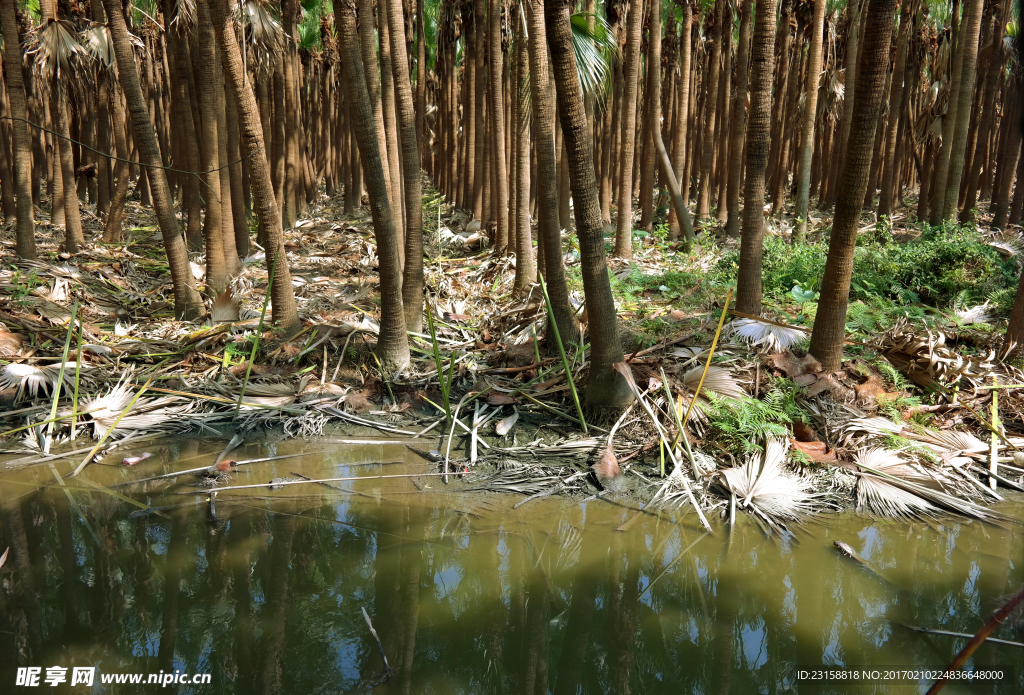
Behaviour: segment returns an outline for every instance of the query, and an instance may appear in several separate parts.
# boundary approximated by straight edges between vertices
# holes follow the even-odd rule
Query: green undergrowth
[[[900,317],[955,325],[958,321],[951,311],[988,302],[990,316],[1005,318],[1012,307],[1018,277],[1015,259],[1002,256],[973,225],[946,224],[939,226],[920,225],[918,234],[905,241],[880,240],[870,231],[861,234],[856,247],[846,326],[851,337],[870,337],[889,329]],[[668,240],[665,225],[659,225],[651,235],[634,233],[635,260],[628,269],[610,273],[610,284],[628,331],[640,335],[640,342],[662,338],[669,332],[686,330],[715,314],[729,287],[736,285],[739,262],[739,245],[724,247],[705,235],[689,249]],[[811,326],[815,316],[820,285],[828,253],[828,237],[797,244],[770,234],[764,239],[762,275],[764,304],[787,322]],[[664,316],[673,310],[682,310],[693,322],[664,322]],[[569,266],[569,280],[573,289],[582,290],[578,266]]]
[[[768,439],[790,437],[793,422],[809,422],[808,414],[797,403],[798,388],[794,382],[788,379],[773,379],[770,387],[761,399],[746,397],[738,399],[720,398],[708,392],[709,401],[704,407],[710,426],[709,438],[734,455],[741,456],[762,450],[764,442]]]

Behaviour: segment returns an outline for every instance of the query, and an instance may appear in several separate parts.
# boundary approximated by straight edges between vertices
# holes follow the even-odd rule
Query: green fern
[[[747,397],[739,399],[722,399],[708,392],[709,404],[704,408],[711,425],[711,438],[733,453],[739,455],[762,450],[763,442],[768,439],[789,437],[790,425],[795,421],[806,421],[806,415],[796,402],[797,386],[790,380],[778,379],[761,400]]]

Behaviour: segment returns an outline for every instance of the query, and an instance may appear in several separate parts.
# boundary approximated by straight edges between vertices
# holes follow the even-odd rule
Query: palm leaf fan
[[[789,441],[774,439],[766,442],[765,451],[761,456],[752,456],[741,466],[719,470],[718,475],[723,487],[737,498],[737,505],[758,515],[774,528],[785,529],[787,523],[802,522],[819,510],[818,495],[811,492],[808,482],[801,478],[787,474],[783,466],[789,447]]]
[[[729,333],[754,346],[763,345],[768,349],[774,352],[785,350],[801,342],[806,336],[805,332],[752,319],[743,318],[730,323],[727,328]]]
[[[18,388],[15,400],[19,400],[23,393],[27,392],[31,398],[36,398],[41,390],[48,394],[55,385],[60,377],[61,367],[60,363],[43,366],[14,363],[5,366],[0,373],[0,391],[16,387]],[[77,362],[67,362],[64,369],[64,380],[67,385],[72,385]],[[83,370],[88,368],[83,364]]]
[[[88,55],[79,41],[75,26],[66,20],[49,19],[46,24],[38,28],[35,44],[26,51],[26,55],[36,55],[35,66],[46,80],[69,72],[76,57]]]
[[[936,518],[942,516],[961,516],[1000,525],[1007,525],[1012,519],[1002,513],[960,498],[916,481],[921,479],[922,469],[908,466],[907,462],[893,452],[874,450],[860,451],[855,462],[863,471],[859,473],[858,490],[858,507],[868,509],[877,514],[907,519]],[[941,482],[939,477],[933,476],[930,484]]]
[[[140,398],[132,405],[131,410],[118,421],[118,417],[126,410],[136,394],[129,382],[131,374],[127,373],[108,393],[98,397],[86,396],[79,405],[79,412],[86,414],[92,420],[94,437],[100,438],[117,422],[115,430],[143,430],[170,426],[175,423],[176,418],[192,409],[193,404],[176,397]]]

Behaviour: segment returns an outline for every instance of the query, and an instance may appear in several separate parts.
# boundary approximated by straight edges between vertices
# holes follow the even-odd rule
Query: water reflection
[[[111,496],[25,484],[46,482],[45,470],[0,478],[1,546],[12,550],[0,574],[0,691],[9,692],[18,666],[96,666],[101,673],[211,673],[211,685],[163,688],[183,693],[367,692],[438,693],[875,693],[924,692],[917,685],[812,685],[796,682],[797,666],[943,666],[966,640],[914,633],[906,625],[973,633],[1003,597],[1024,582],[1024,533],[973,524],[944,527],[877,523],[854,515],[841,516],[792,538],[767,539],[752,525],[708,536],[688,517],[640,515],[605,501],[538,500],[514,511],[510,499],[421,493],[406,479],[337,483],[345,492],[320,485],[219,493],[213,508],[188,480],[118,489],[167,512],[130,517],[135,508]],[[235,475],[234,483],[261,482],[298,471],[310,476],[375,475],[425,470],[425,464],[402,447],[334,448],[327,455],[262,464]],[[950,686],[948,692],[1019,693],[1024,685],[1023,650],[988,643],[975,654],[974,665],[1017,665],[1013,683]],[[207,455],[196,443],[175,442],[145,475],[199,464],[174,463]],[[881,579],[834,552],[832,540],[844,540],[881,571]],[[109,466],[89,472],[105,485],[141,476],[139,472]],[[387,685],[378,647],[361,615],[366,607],[393,672]],[[441,482],[424,477],[419,486],[441,490]],[[98,685],[97,692],[119,692],[116,686]]]

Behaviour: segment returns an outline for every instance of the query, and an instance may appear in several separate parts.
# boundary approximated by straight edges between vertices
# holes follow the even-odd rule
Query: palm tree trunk
[[[854,253],[861,211],[868,182],[876,130],[881,107],[888,64],[896,0],[868,0],[868,4],[856,101],[850,129],[849,145],[842,172],[827,260],[822,280],[821,296],[811,338],[810,351],[819,361],[827,373],[840,369]]]
[[[618,165],[620,165],[617,207],[616,236],[614,256],[621,258],[632,259],[632,210],[633,174],[636,138],[636,122],[643,6],[642,0],[631,0],[628,11],[625,55],[623,67],[623,89],[621,127],[621,145]]]
[[[897,43],[895,63],[889,99],[889,120],[886,127],[883,154],[883,171],[878,212],[878,217],[891,216],[893,207],[893,180],[899,163],[896,159],[896,137],[902,111],[909,39],[911,27],[914,23],[911,11],[912,0],[903,0],[900,15],[900,27]]]
[[[395,87],[393,79],[392,54],[388,17],[389,11],[387,0],[378,4],[379,19],[378,32],[380,49],[381,97],[385,131],[389,136],[386,148],[388,159],[388,168],[393,196],[391,202],[398,237],[400,254],[400,265],[404,267],[405,243],[405,206],[401,152],[402,144],[396,112],[395,95]]]
[[[839,140],[836,147],[838,165],[835,169],[830,180],[835,182],[839,173],[843,170],[843,163],[848,150],[848,141],[857,86],[861,17],[864,4],[867,0],[856,0],[847,4],[848,35],[844,60],[845,78],[845,89],[843,103],[843,112],[839,127]],[[833,183],[830,187],[823,207],[831,208],[835,201],[837,186]]]
[[[811,30],[812,31],[805,85],[805,106],[799,154],[799,164],[796,209],[796,222],[793,234],[794,244],[801,241],[805,238],[809,211],[809,204],[812,161],[815,139],[815,120],[817,116],[817,106],[822,59],[823,28],[826,0],[814,0],[814,11]]]
[[[224,69],[237,107],[245,150],[250,154],[250,183],[257,214],[266,233],[267,262],[275,268],[271,292],[274,323],[290,335],[302,327],[298,318],[286,252],[284,248],[281,217],[278,211],[272,183],[260,116],[254,93],[246,75],[236,37],[234,22],[227,10],[226,0],[213,0],[210,10],[222,55]]]
[[[501,0],[492,0],[489,9],[489,27],[488,38],[489,44],[490,116],[492,124],[492,139],[493,157],[492,166],[495,172],[496,191],[494,190],[497,228],[495,240],[495,248],[500,251],[509,244],[508,181],[506,161],[504,103],[502,83],[501,16]]]
[[[60,135],[55,138],[60,168],[59,172],[63,183],[64,210],[65,216],[65,239],[63,247],[67,253],[76,254],[79,246],[85,242],[76,185],[70,129],[68,120],[67,97],[64,85],[56,77],[53,87],[56,93],[53,103],[55,114],[55,128]]]
[[[577,342],[581,333],[570,304],[565,276],[558,215],[557,173],[555,150],[555,100],[550,81],[543,0],[531,0],[528,4],[529,49],[531,101],[537,165],[538,233],[539,247],[543,252],[543,263],[540,269],[545,281],[560,337],[565,344]]]
[[[204,233],[206,245],[206,282],[215,292],[223,291],[230,279],[225,253],[222,197],[220,167],[220,149],[215,91],[217,86],[215,76],[217,47],[210,17],[208,1],[196,3],[198,23],[198,41],[195,56],[196,84],[201,115],[201,126],[203,143],[201,168],[204,185],[202,190],[205,203],[205,220]]]
[[[747,121],[746,104],[747,99],[750,56],[750,41],[753,0],[741,0],[741,11],[738,52],[736,62],[736,91],[733,100],[731,130],[730,160],[728,173],[729,181],[726,204],[728,215],[726,226],[726,234],[731,237],[740,237],[740,189],[743,167],[744,133]]]
[[[547,36],[557,90],[558,111],[568,152],[577,233],[581,254],[581,273],[585,293],[592,353],[585,398],[589,406],[597,408],[616,408],[625,406],[633,400],[633,395],[624,377],[613,366],[623,360],[614,301],[611,291],[604,248],[603,229],[597,192],[597,183],[593,163],[593,149],[572,45],[571,14],[573,5],[571,0],[548,0],[545,10]],[[629,20],[639,25],[639,16]],[[640,15],[638,7],[633,10]]]
[[[17,220],[16,233],[16,249],[19,257],[25,259],[36,259],[32,190],[32,144],[28,133],[26,95],[22,70],[22,52],[19,35],[15,0],[1,0],[0,5],[4,39],[4,69],[12,119],[14,162],[14,182],[16,193]]]
[[[105,7],[117,61],[120,80],[132,118],[134,134],[142,163],[148,166],[152,183],[153,201],[171,274],[175,299],[175,314],[180,320],[192,320],[203,312],[203,304],[196,288],[188,258],[186,245],[177,223],[169,193],[155,131],[150,119],[141,87],[133,50],[130,43],[120,4],[117,0],[104,0]]]
[[[942,196],[940,220],[951,219],[956,216],[972,111],[974,89],[977,76],[977,63],[983,4],[983,0],[968,0],[964,8],[963,29],[960,33],[956,49],[958,62],[963,59],[960,84],[951,81],[951,89],[958,89],[957,105],[958,109],[950,152],[946,187],[937,192]],[[934,209],[931,217],[936,218]],[[951,102],[950,109],[954,108]]]
[[[719,64],[721,60],[721,36],[724,19],[725,0],[716,0],[714,8],[712,34],[710,39],[711,51],[708,57],[707,81],[704,90],[704,113],[703,136],[695,216],[699,220],[708,216],[710,207],[710,182],[714,151],[714,128],[719,88]]]
[[[103,240],[108,243],[115,243],[121,240],[122,220],[128,187],[128,166],[126,162],[119,160],[115,162],[114,172],[116,179],[114,194],[111,198],[109,210],[104,227]],[[108,106],[114,135],[114,144],[119,157],[126,158],[128,154],[125,133],[124,113],[119,102],[121,98],[115,85],[106,90],[109,96],[109,102]]]
[[[516,77],[512,84],[512,93],[514,101],[515,125],[514,124],[516,168],[516,199],[513,207],[515,223],[516,243],[516,270],[513,288],[514,293],[518,295],[526,294],[536,280],[537,269],[534,259],[530,219],[529,201],[530,181],[530,133],[526,102],[523,96],[523,84],[529,77],[527,38],[521,29],[517,38]]]
[[[398,119],[401,127],[402,160],[406,217],[405,236],[405,260],[402,284],[403,302],[407,331],[422,333],[424,271],[423,266],[422,222],[422,191],[419,150],[416,131],[416,117],[405,47],[405,29],[402,10],[402,0],[387,0],[387,12],[390,31],[393,76],[397,94]]]
[[[405,368],[409,361],[409,352],[402,298],[398,237],[389,200],[377,132],[356,31],[356,9],[354,0],[341,0],[334,5],[337,17],[345,87],[352,110],[352,120],[365,171],[380,268],[381,318],[376,353],[387,371],[396,372]]]
[[[760,316],[762,292],[762,249],[764,233],[764,219],[763,206],[765,187],[765,173],[770,146],[772,73],[773,69],[777,0],[757,0],[751,54],[753,66],[750,77],[750,113],[748,118],[745,148],[745,176],[740,263],[737,292],[737,310]]]
[[[677,84],[676,111],[678,115],[674,133],[673,154],[673,168],[680,185],[681,193],[684,201],[688,199],[689,181],[685,178],[686,152],[686,139],[689,115],[692,50],[692,5],[688,1],[683,7],[679,53],[680,57],[680,71]],[[670,210],[668,221],[671,239],[678,239],[680,231],[680,220],[674,209]]]

